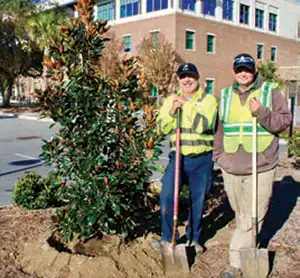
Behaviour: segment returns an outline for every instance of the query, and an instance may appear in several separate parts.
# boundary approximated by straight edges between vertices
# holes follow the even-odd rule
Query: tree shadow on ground
[[[274,187],[268,211],[265,217],[264,223],[260,235],[260,247],[266,248],[275,234],[280,230],[289,217],[295,206],[297,202],[297,198],[300,197],[300,183],[294,180],[293,176],[285,176],[281,181],[277,181],[274,183]]]
[[[234,218],[234,214],[230,207],[223,185],[223,181],[222,174],[220,170],[214,170],[213,175],[212,187],[210,191],[207,195],[204,212],[203,222],[203,227],[202,231],[201,242],[205,243],[209,238],[213,237],[218,230],[225,226]],[[153,205],[157,207],[157,209],[148,215],[140,216],[138,223],[139,223],[135,236],[142,236],[146,234],[152,233],[160,235],[161,231],[160,222],[159,197],[155,198],[157,199],[152,199]],[[179,207],[179,225],[184,225],[188,219],[189,213],[189,200],[185,197],[181,197]],[[180,241],[186,241],[183,236]]]
[[[224,227],[234,219],[234,213],[230,206],[226,193],[224,189],[224,184],[222,174],[220,168],[214,172],[213,179],[213,186],[207,198],[205,211],[202,223],[203,226],[201,236],[199,241],[203,245],[216,234],[218,230],[222,229]]]
[[[234,219],[234,213],[229,204],[227,196],[224,189],[223,179],[222,174],[220,169],[214,170],[213,175],[212,187],[207,195],[206,200],[205,207],[203,215],[202,224],[202,230],[199,242],[204,248],[206,251],[205,244],[209,239],[214,237],[218,230],[222,229],[224,227]],[[182,211],[180,218],[182,222],[187,221],[188,217],[188,200],[183,200],[181,205],[186,207]],[[196,255],[194,248],[187,248],[187,255],[190,266],[194,264]],[[180,241],[185,242],[186,239],[184,235]]]
[[[294,208],[297,202],[297,198],[300,197],[300,182],[295,181],[293,177],[289,175],[284,177],[283,179],[274,183],[273,193],[270,201],[269,208],[265,217],[262,229],[259,235],[260,248],[267,248],[270,242],[276,233],[282,228],[284,224],[288,219]],[[276,254],[274,251],[269,251],[269,274],[272,271]]]

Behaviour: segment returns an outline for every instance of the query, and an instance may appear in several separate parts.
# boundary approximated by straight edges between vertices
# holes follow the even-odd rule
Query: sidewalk
[[[41,112],[24,111],[16,112],[17,113],[4,112],[0,110],[0,118],[17,118],[29,120],[34,120],[46,122],[52,122],[54,121],[50,118],[41,118]]]

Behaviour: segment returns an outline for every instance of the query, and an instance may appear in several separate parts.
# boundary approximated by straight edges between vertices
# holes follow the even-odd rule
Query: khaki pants
[[[247,247],[251,247],[252,229],[251,216],[252,218],[252,175],[239,176],[228,174],[223,170],[224,187],[229,199],[230,205],[235,212],[236,222],[236,228],[231,240],[229,254],[230,265],[237,268],[241,268],[239,249]],[[273,189],[273,184],[275,176],[275,169],[266,172],[258,174],[258,230],[260,231],[268,208]]]

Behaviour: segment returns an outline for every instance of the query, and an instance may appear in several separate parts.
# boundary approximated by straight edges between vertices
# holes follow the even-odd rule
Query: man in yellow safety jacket
[[[164,246],[168,246],[172,239],[173,221],[174,181],[176,126],[176,112],[179,107],[181,111],[181,118],[180,122],[181,132],[180,148],[181,158],[181,163],[180,184],[188,184],[190,192],[190,215],[186,231],[187,245],[195,247],[196,252],[204,251],[202,247],[198,242],[201,231],[201,221],[204,205],[205,194],[210,185],[213,165],[212,156],[213,142],[214,138],[213,134],[217,112],[217,103],[216,99],[213,95],[204,93],[199,85],[199,74],[195,65],[191,63],[184,63],[178,67],[177,75],[180,89],[176,95],[169,96],[164,102],[157,119],[157,126],[159,131],[163,134],[170,135],[170,144],[171,150],[169,156],[169,162],[162,180],[163,185],[160,196],[162,237],[161,242]]]
[[[277,84],[270,82],[265,82],[256,71],[255,61],[251,55],[243,53],[234,58],[233,65],[233,72],[235,80],[232,86],[222,89],[220,98],[218,130],[215,136],[214,154],[213,159],[220,167],[223,173],[224,185],[231,207],[235,211],[236,223],[236,229],[231,240],[229,253],[230,267],[221,274],[223,278],[241,277],[241,264],[239,250],[243,248],[251,247],[252,224],[251,226],[252,200],[252,117],[256,116],[258,121],[257,132],[257,155],[258,191],[258,225],[260,230],[269,205],[269,201],[272,193],[275,171],[279,156],[278,133],[287,128],[291,122],[291,115],[286,100],[278,88]]]

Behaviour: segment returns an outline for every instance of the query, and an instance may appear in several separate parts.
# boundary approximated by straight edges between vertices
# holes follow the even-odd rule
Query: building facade
[[[282,78],[293,81],[300,80],[300,5],[293,0],[160,0],[100,0],[94,7],[94,14],[97,19],[108,19],[112,29],[118,37],[124,39],[124,51],[134,56],[137,52],[137,47],[145,36],[151,34],[154,40],[160,32],[166,39],[174,45],[177,53],[183,60],[195,63],[199,67],[201,84],[206,84],[206,91],[218,94],[221,88],[229,85],[232,81],[232,63],[233,57],[242,52],[248,52],[256,58],[257,62],[274,61],[277,65]],[[67,8],[70,16],[77,16],[73,6],[77,1],[60,0],[60,4]]]

